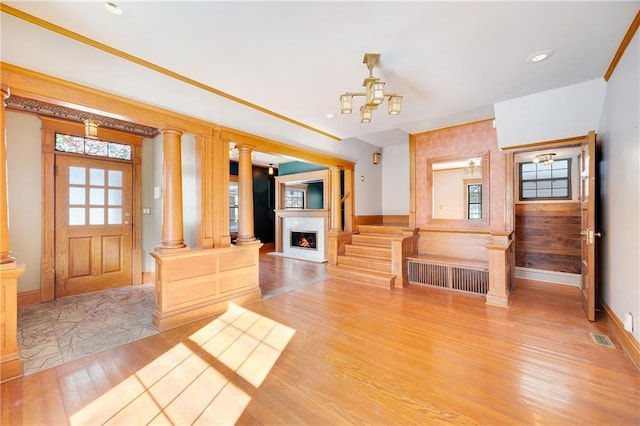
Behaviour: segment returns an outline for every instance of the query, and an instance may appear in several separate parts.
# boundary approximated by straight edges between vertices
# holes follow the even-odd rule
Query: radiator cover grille
[[[479,294],[487,294],[489,287],[489,276],[488,269],[449,264],[437,263],[422,259],[420,260],[408,259],[408,272],[410,284],[427,285],[451,289]]]

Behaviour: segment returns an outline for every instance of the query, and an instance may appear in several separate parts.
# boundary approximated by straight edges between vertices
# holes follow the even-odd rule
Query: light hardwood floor
[[[356,424],[461,424],[640,425],[640,376],[603,322],[590,323],[584,319],[577,288],[519,281],[509,310],[485,305],[482,297],[414,286],[388,291],[324,277],[323,267],[263,255],[262,280],[276,284],[279,275],[292,288],[242,308],[233,306],[223,316],[174,329],[2,385],[2,424],[140,424],[155,423],[331,425]],[[589,332],[609,335],[617,347],[613,349],[593,344]],[[298,277],[306,273],[304,284]]]

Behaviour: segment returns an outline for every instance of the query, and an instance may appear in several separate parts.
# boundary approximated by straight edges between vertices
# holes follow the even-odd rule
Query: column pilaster
[[[330,167],[331,175],[331,232],[338,232],[342,231],[342,217],[341,206],[342,202],[341,197],[341,188],[340,167]]]
[[[182,132],[170,129],[166,129],[162,130],[163,138],[163,205],[162,228],[162,237],[161,244],[156,250],[162,253],[172,253],[172,252],[189,250],[184,241],[182,195],[182,172],[181,149],[181,140]]]
[[[6,119],[5,104],[6,100],[10,95],[10,88],[3,84],[0,88],[1,95],[0,118],[0,264],[2,269],[15,268],[15,258],[11,257],[8,221],[7,177],[6,150],[6,134],[5,123]]]
[[[238,147],[239,154],[238,177],[238,194],[239,198],[238,205],[238,236],[236,242],[237,245],[246,245],[259,243],[254,234],[254,223],[253,184],[252,163],[251,159],[252,149],[244,144]]]

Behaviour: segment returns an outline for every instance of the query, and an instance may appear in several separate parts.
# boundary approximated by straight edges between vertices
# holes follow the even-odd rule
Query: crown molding
[[[59,118],[72,121],[83,122],[88,119],[94,120],[98,122],[100,127],[113,129],[149,138],[153,138],[159,133],[158,129],[109,117],[75,109],[38,100],[12,95],[6,100],[6,108],[8,109],[33,113],[44,116]]]

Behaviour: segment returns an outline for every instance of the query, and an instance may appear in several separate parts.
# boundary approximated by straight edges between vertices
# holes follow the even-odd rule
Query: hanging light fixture
[[[557,154],[553,153],[549,153],[545,154],[539,154],[534,157],[533,162],[537,164],[541,162],[545,165],[550,165],[554,162],[554,158],[553,157]]]
[[[481,171],[481,162],[479,159],[477,163],[474,159],[470,159],[472,160],[469,160],[468,165],[465,167],[464,172],[467,175],[476,175],[480,173]]]
[[[372,118],[372,113],[386,98],[388,101],[388,115],[398,115],[401,111],[402,96],[395,94],[388,94],[384,92],[385,83],[373,75],[373,69],[375,65],[379,60],[380,54],[374,53],[365,53],[363,63],[366,64],[369,71],[369,76],[363,80],[364,93],[356,93],[346,92],[340,96],[340,108],[342,114],[351,114],[353,107],[353,97],[361,96],[365,97],[365,104],[360,108],[361,116],[361,123],[370,123]]]
[[[273,175],[274,173],[273,163],[272,165],[271,163],[269,164],[268,173],[269,175]]]
[[[98,128],[99,124],[97,121],[89,119],[85,119],[87,120],[84,120],[85,130],[85,138],[92,139],[98,139]]]

